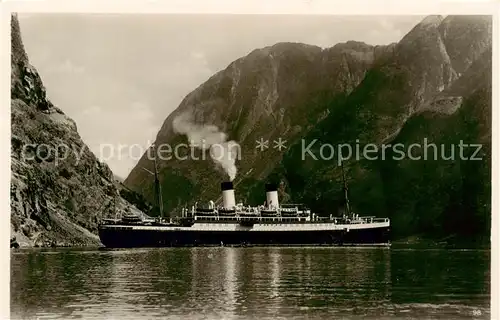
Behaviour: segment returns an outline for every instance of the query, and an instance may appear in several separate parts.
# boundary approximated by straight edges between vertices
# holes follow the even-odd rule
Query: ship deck
[[[289,222],[285,223],[279,222],[257,222],[250,226],[243,226],[238,221],[228,222],[196,222],[191,226],[169,225],[156,225],[124,224],[111,224],[101,225],[100,229],[129,230],[158,231],[166,232],[181,231],[191,232],[202,231],[224,231],[228,232],[235,231],[261,232],[272,231],[276,232],[297,231],[325,231],[366,229],[390,227],[390,221],[387,219],[380,219],[383,221],[342,224],[331,222]]]

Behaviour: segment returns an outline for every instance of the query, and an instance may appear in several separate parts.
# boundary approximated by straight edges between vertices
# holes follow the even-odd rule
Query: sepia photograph
[[[492,300],[493,125],[496,85],[497,18],[494,11],[464,13],[415,11],[398,14],[339,14],[332,10],[317,14],[165,12],[11,11],[3,16],[11,40],[1,38],[10,57],[10,118],[4,107],[10,133],[4,152],[7,164],[5,182],[10,190],[5,209],[10,211],[9,290],[10,319],[494,319]]]

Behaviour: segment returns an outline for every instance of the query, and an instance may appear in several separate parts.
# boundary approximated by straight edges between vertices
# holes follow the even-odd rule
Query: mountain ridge
[[[352,90],[362,78],[366,69],[374,62],[375,47],[352,41],[323,50],[319,47],[293,43],[281,43],[252,51],[246,56],[234,61],[225,69],[217,73],[187,96],[176,110],[168,116],[158,134],[156,144],[167,143],[171,145],[187,141],[174,133],[173,126],[174,119],[185,112],[189,113],[195,123],[207,123],[217,126],[231,138],[237,137],[240,144],[247,145],[252,144],[260,138],[272,140],[281,135],[290,141],[314,125],[310,122],[304,129],[301,118],[318,110],[323,113],[328,111],[316,102],[319,95],[341,95]],[[174,170],[190,166],[209,172],[212,181],[219,173],[209,161],[202,164],[187,161],[183,163],[172,163]],[[146,178],[138,168],[143,167],[151,168],[152,163],[143,157],[137,166],[125,180],[125,184],[131,186],[130,181],[136,179],[144,183]],[[242,172],[247,173],[259,155],[250,148],[245,148],[246,159],[242,160],[239,166]],[[267,156],[270,162],[279,162],[279,152]],[[377,54],[383,55],[382,46],[377,48]],[[179,176],[185,173],[172,177],[190,184]],[[233,118],[234,122],[228,123],[226,118]],[[220,112],[212,112],[213,108],[218,108]],[[161,171],[165,163],[159,162]],[[313,82],[320,84],[316,86],[309,85]],[[167,209],[172,207],[166,203]],[[245,74],[244,80],[240,75]]]
[[[172,124],[175,118],[187,112],[197,124],[213,125],[242,146],[243,158],[236,163],[240,172],[235,180],[238,185],[237,194],[242,200],[260,204],[263,199],[263,185],[266,180],[280,180],[284,186],[282,196],[311,204],[318,212],[336,211],[341,205],[338,167],[323,161],[300,160],[300,138],[334,144],[362,142],[379,144],[389,141],[396,141],[406,134],[417,118],[430,114],[461,119],[464,112],[480,118],[475,125],[481,127],[492,115],[485,111],[480,114],[470,113],[475,100],[484,102],[492,84],[481,80],[492,70],[483,56],[491,55],[491,16],[429,16],[417,25],[397,43],[386,46],[372,46],[353,41],[323,49],[302,44],[278,44],[253,51],[248,55],[234,61],[188,95],[174,112],[167,117],[157,136],[156,144],[166,143],[172,145],[188,141],[185,136],[175,133]],[[209,159],[205,161],[160,161],[160,174],[163,179],[165,208],[174,215],[179,206],[192,204],[197,199],[204,201],[217,198],[219,193],[217,181],[227,180],[225,176]],[[392,196],[383,192],[394,187],[394,178],[389,171],[400,172],[401,164],[360,161],[347,164],[353,195],[364,198],[358,211],[394,216],[400,211],[391,207]],[[125,185],[152,200],[153,188],[139,167],[151,167],[151,162],[143,157],[125,180]],[[404,216],[409,221],[396,221],[394,228],[404,230],[396,233],[398,238],[426,232],[423,224],[414,228],[407,225],[417,220],[423,209],[412,209],[413,217]],[[254,142],[260,138],[271,141],[281,138],[287,141],[288,148],[282,153],[270,148],[263,154],[256,151]],[[457,125],[461,133],[476,142],[481,137],[469,135],[465,126]],[[441,216],[446,209],[436,207],[428,221]],[[402,162],[411,171],[427,170],[415,165]],[[450,178],[449,186],[462,178],[458,173]],[[476,168],[484,176],[490,164]],[[481,195],[481,203],[489,203],[488,195]],[[470,69],[471,65],[487,66],[474,71]],[[488,134],[482,131],[482,142],[488,140]],[[433,132],[436,140],[449,141]],[[420,136],[423,127],[410,135]],[[439,186],[439,182],[431,178],[431,184]],[[411,198],[404,198],[409,203],[415,203]],[[477,192],[482,186],[476,184]]]
[[[30,63],[22,41],[19,23],[16,15],[11,15],[11,186],[10,190],[11,226],[11,243],[21,247],[74,246],[100,246],[100,241],[97,235],[97,226],[102,218],[120,211],[129,211],[142,214],[135,206],[120,197],[119,192],[123,189],[114,179],[112,172],[106,164],[100,162],[83,141],[78,133],[76,123],[48,100],[42,80],[36,69]]]

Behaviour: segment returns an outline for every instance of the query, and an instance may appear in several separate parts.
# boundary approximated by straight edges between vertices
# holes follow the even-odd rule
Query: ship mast
[[[113,200],[113,210],[115,214],[115,221],[116,221],[118,216],[118,212],[116,208],[116,193],[113,197],[112,202]]]
[[[347,215],[349,215],[351,214],[349,201],[348,196],[348,190],[347,181],[345,175],[343,162],[341,160],[341,167],[343,183],[344,193],[344,197],[346,208]]]
[[[156,149],[154,144],[152,145],[154,153],[154,176],[155,182],[154,180],[155,188],[155,195],[160,212],[160,218],[163,219],[163,203],[162,198],[161,185],[159,179],[156,156],[157,156],[157,154]]]

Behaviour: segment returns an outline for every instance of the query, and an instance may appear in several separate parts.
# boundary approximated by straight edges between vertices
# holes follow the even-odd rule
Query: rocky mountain
[[[13,15],[11,25],[12,44],[11,63],[11,236],[21,246],[76,246],[100,244],[97,234],[97,224],[101,217],[108,215],[114,215],[116,211],[128,210],[132,212],[140,213],[135,207],[117,195],[122,188],[114,178],[108,166],[100,162],[80,138],[75,122],[64,114],[62,110],[55,106],[47,99],[46,92],[39,74],[30,64],[21,39],[21,35],[17,17]]]
[[[354,211],[391,217],[393,225],[393,234],[396,239],[414,235],[463,242],[469,241],[485,243],[489,241],[490,204],[491,194],[490,182],[491,134],[491,19],[483,17],[451,17],[444,19],[440,17],[427,17],[397,44],[393,59],[370,70],[361,84],[325,119],[304,138],[308,141],[318,140],[317,146],[326,143],[336,145],[346,143],[353,145],[401,145],[405,153],[403,157],[390,147],[385,154],[379,147],[376,160],[362,159],[345,161]],[[301,146],[294,146],[284,157],[281,167],[276,170],[277,175],[288,184],[293,197],[303,199],[320,212],[342,205],[340,185],[336,184],[340,174],[337,163],[330,161],[314,161],[310,157],[303,161],[297,161]],[[482,145],[471,161],[477,147],[464,148],[463,157],[459,154],[460,142],[469,145]],[[456,53],[458,48],[477,48],[468,55]],[[450,34],[471,35],[465,38],[450,39]],[[417,144],[409,154],[410,147]],[[451,47],[449,54],[446,43]],[[320,150],[312,150],[316,155]]]
[[[270,147],[265,154],[255,149],[255,141],[261,139],[272,141],[279,138],[290,142],[301,137],[327,116],[329,110],[325,101],[340,99],[359,85],[369,68],[378,60],[391,53],[392,47],[374,47],[358,42],[347,42],[325,50],[318,47],[296,43],[279,43],[273,46],[255,50],[248,55],[231,63],[227,68],[219,72],[187,96],[176,110],[167,118],[157,136],[156,145],[168,145],[174,147],[182,143],[188,143],[188,137],[178,132],[175,119],[186,118],[192,124],[191,129],[200,134],[205,129],[209,131],[214,128],[202,128],[201,125],[215,126],[231,140],[237,141],[241,148],[241,155],[237,165],[239,173],[235,181],[242,190],[264,180],[280,161],[283,153]],[[173,210],[180,205],[188,203],[194,198],[213,199],[219,195],[219,181],[230,179],[208,156],[203,160],[195,160],[202,155],[202,150],[194,150],[195,154],[182,160],[174,158],[159,162],[166,210]],[[125,181],[126,185],[142,193],[150,200],[154,200],[152,177],[140,167],[153,169],[152,161],[146,153]],[[181,158],[189,151],[182,149]]]
[[[396,44],[375,47],[352,41],[324,49],[299,43],[282,43],[256,50],[232,63],[185,97],[180,105],[165,121],[157,136],[156,145],[166,144],[171,147],[207,137],[215,141],[233,141],[239,144],[241,159],[236,161],[237,196],[244,201],[259,203],[264,202],[263,185],[268,179],[282,182],[282,199],[309,204],[315,211],[325,214],[338,211],[343,205],[337,154],[327,159],[316,159],[308,153],[304,156],[304,146],[314,142],[309,153],[318,156],[329,145],[336,147],[343,144],[362,149],[369,143],[378,159],[370,161],[364,154],[358,159],[350,158],[344,162],[349,182],[352,207],[361,215],[389,216],[392,220],[395,239],[414,236],[459,240],[464,238],[483,243],[489,241],[490,198],[491,118],[491,17],[477,16],[429,16],[416,26]],[[231,173],[208,157],[204,160],[193,160],[212,149],[198,146],[191,155],[183,149],[187,159],[164,159],[159,162],[165,208],[174,215],[181,205],[218,198],[220,182],[228,179]],[[153,180],[141,167],[152,169],[152,160],[145,154],[125,181],[126,185],[153,202]],[[450,148],[459,148],[460,141],[466,144],[482,144],[476,156],[483,160],[441,159],[441,144],[448,155]],[[413,143],[425,144],[436,144],[439,159],[413,160],[408,157],[408,147]],[[402,144],[407,155],[399,160],[397,150],[388,147],[384,152],[381,146]],[[280,138],[286,141],[287,149],[277,150],[272,143]],[[268,149],[256,150],[256,140],[269,140]],[[186,122],[190,125],[179,128],[179,120]],[[473,149],[468,148],[466,154],[472,157]],[[421,146],[414,153],[423,155]]]

